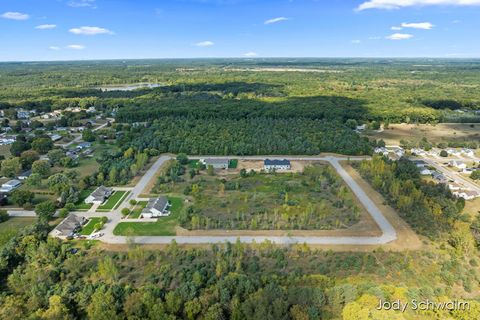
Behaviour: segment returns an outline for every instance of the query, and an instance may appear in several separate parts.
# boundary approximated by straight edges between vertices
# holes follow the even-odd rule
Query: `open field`
[[[243,177],[235,174],[216,176],[209,176],[203,173],[192,178],[182,177],[183,182],[160,184],[157,189],[162,193],[184,193],[193,198],[193,204],[189,209],[185,218],[182,222],[182,226],[190,230],[205,229],[256,230],[321,230],[346,229],[359,222],[362,208],[357,202],[354,196],[330,166],[324,163],[317,162],[310,166],[306,167],[303,173],[249,174]]]
[[[84,200],[96,189],[94,188],[89,188],[81,191],[78,198],[79,199],[75,205],[75,209],[78,210],[87,210],[91,208],[92,206],[91,202],[90,204],[85,203]]]
[[[168,197],[171,204],[172,205],[170,209],[171,213],[168,217],[159,218],[156,222],[120,222],[115,228],[113,232],[115,235],[132,236],[172,236],[176,234],[175,229],[178,224],[178,219],[182,210],[184,199],[179,197]]]
[[[419,140],[425,137],[429,141],[435,143],[454,141],[480,141],[480,124],[456,123],[440,123],[435,125],[423,124],[390,124],[388,128],[381,132],[368,131],[365,134],[369,137],[377,139],[383,139],[387,145],[399,145],[401,139],[410,140]]]
[[[93,218],[89,218],[89,222],[84,226],[80,232],[81,235],[89,235],[93,233],[94,231],[95,225],[100,222],[101,222],[101,218],[97,217],[91,217]]]
[[[38,219],[31,217],[10,217],[7,221],[0,223],[0,247],[2,246],[18,233],[21,229],[34,223]]]
[[[127,191],[115,191],[108,199],[104,204],[98,207],[97,211],[109,211],[121,204],[127,193]]]

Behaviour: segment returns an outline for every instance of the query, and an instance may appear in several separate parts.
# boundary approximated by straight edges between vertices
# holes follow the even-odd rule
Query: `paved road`
[[[67,143],[61,144],[55,144],[55,145],[63,147],[68,147],[73,144],[76,143],[80,142],[82,139],[82,134],[77,134],[73,140]],[[109,122],[113,122],[115,120],[113,119],[107,119],[107,122],[93,129],[92,131],[96,131],[101,129],[107,126]]]
[[[171,237],[155,236],[150,236],[134,237],[135,243],[144,244],[167,244],[174,240],[180,244],[200,244],[230,242],[234,242],[238,239],[244,243],[261,242],[268,240],[278,244],[285,244],[302,243],[323,245],[375,245],[388,243],[398,238],[395,230],[378,208],[349,174],[344,169],[338,162],[344,160],[359,160],[369,158],[367,157],[327,156],[323,157],[293,156],[286,156],[282,157],[274,156],[269,156],[270,159],[307,160],[318,161],[327,161],[333,166],[369,212],[382,231],[382,236],[376,237],[317,237],[311,236],[305,237],[297,236],[293,237],[261,236],[175,236]],[[99,240],[109,243],[115,243],[120,244],[127,243],[127,237],[113,235],[113,229],[121,220],[121,209],[128,206],[129,199],[138,197],[142,192],[148,183],[154,176],[157,170],[167,161],[172,158],[168,156],[162,156],[151,167],[133,189],[129,198],[116,210],[104,215],[108,217],[109,221],[102,232],[106,235]],[[216,156],[211,158],[221,158],[255,160],[262,160],[266,158],[261,156],[237,157],[220,157]],[[204,157],[190,157],[193,159],[206,158]]]
[[[36,217],[36,215],[34,211],[24,210],[9,210],[7,211],[9,215],[9,216],[14,217]]]
[[[452,180],[457,181],[458,181],[466,187],[470,189],[474,190],[480,193],[480,186],[470,181],[465,178],[460,174],[446,168],[435,161],[426,157],[425,157],[424,157],[418,159],[421,159],[428,163],[428,164],[444,174],[444,175]]]

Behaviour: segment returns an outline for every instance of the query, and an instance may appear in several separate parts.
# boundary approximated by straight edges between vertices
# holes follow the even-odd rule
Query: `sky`
[[[244,57],[413,57],[480,58],[480,0],[155,0],[0,0],[0,61],[40,61],[102,59]]]

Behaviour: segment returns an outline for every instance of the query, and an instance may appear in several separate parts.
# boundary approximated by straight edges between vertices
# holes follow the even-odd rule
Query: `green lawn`
[[[232,159],[229,161],[229,165],[228,168],[231,169],[236,169],[238,165],[238,159]]]
[[[102,221],[100,217],[94,217],[90,218],[88,223],[84,226],[80,232],[81,235],[89,235],[93,233],[95,224],[96,224]]]
[[[37,219],[33,217],[11,217],[7,221],[0,223],[0,247],[2,246],[12,238],[22,229],[27,226],[32,225]]]
[[[178,224],[178,218],[183,207],[183,199],[178,197],[169,197],[169,200],[172,205],[170,210],[171,212],[170,216],[158,218],[157,222],[122,222],[117,225],[113,232],[115,235],[130,236],[175,236],[175,228]]]
[[[111,211],[114,207],[119,205],[121,204],[121,200],[126,196],[127,192],[125,191],[116,191],[108,198],[107,202],[100,206],[99,206],[97,211]]]
[[[89,189],[82,190],[79,195],[79,199],[77,203],[75,205],[75,209],[78,210],[87,210],[91,208],[92,206],[92,204],[87,204],[83,201],[96,189],[92,188],[87,188]]]
[[[149,203],[146,201],[139,201],[136,205],[132,211],[132,212],[129,216],[129,218],[134,219],[139,218],[140,215],[142,211],[146,206]]]

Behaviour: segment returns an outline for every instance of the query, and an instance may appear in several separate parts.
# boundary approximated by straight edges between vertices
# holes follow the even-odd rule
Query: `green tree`
[[[89,129],[85,129],[82,133],[82,139],[87,142],[91,142],[95,141],[96,137],[94,132],[93,131]]]
[[[176,158],[178,162],[182,165],[184,165],[188,164],[189,160],[187,155],[184,153],[179,153]]]
[[[70,189],[71,181],[65,174],[61,173],[57,173],[57,174],[50,176],[47,181],[47,184],[50,190],[60,195],[62,192],[66,192]]]
[[[38,160],[32,163],[32,174],[37,174],[44,178],[48,177],[50,174],[50,165],[49,161],[45,160]]]
[[[37,187],[41,186],[42,180],[42,179],[41,175],[36,173],[32,173],[26,180],[25,182],[28,186]]]
[[[0,209],[0,210],[0,223],[5,221],[9,219],[9,215],[7,211],[8,210]]]
[[[110,289],[107,289],[103,286],[97,288],[95,292],[92,296],[91,301],[87,308],[87,314],[89,319],[102,320],[110,320],[117,319],[117,314],[115,306],[116,306],[115,299]]]
[[[207,174],[211,176],[214,176],[215,174],[214,167],[212,165],[208,165],[207,168]]]
[[[46,221],[51,220],[56,210],[55,204],[51,201],[45,201],[40,203],[35,206],[35,212],[39,218]]]
[[[23,169],[30,169],[33,163],[39,159],[40,158],[38,152],[37,152],[33,150],[28,150],[23,152],[22,152],[20,156],[20,161],[22,165]]]
[[[34,199],[35,195],[33,192],[26,190],[21,189],[17,189],[12,192],[11,197],[12,201],[18,205],[23,206],[28,203],[32,203]]]
[[[42,315],[42,319],[49,320],[69,320],[74,318],[69,314],[69,310],[63,302],[61,297],[57,295],[52,295],[49,299],[49,307]]]
[[[8,159],[2,161],[1,166],[1,174],[6,177],[12,178],[14,177],[21,172],[22,167],[20,162],[20,158],[16,157]]]
[[[474,180],[480,180],[480,169],[477,169],[471,173],[470,178]]]
[[[55,149],[51,150],[47,153],[48,157],[53,164],[58,165],[60,164],[61,160],[61,159],[65,157],[65,152],[61,149]]]
[[[121,211],[121,214],[125,217],[129,215],[131,211],[129,211],[131,210],[127,208],[123,208]]]
[[[44,137],[40,137],[42,138],[36,138],[32,143],[32,149],[36,151],[41,154],[45,154],[50,150],[53,148],[53,142],[50,138]]]

